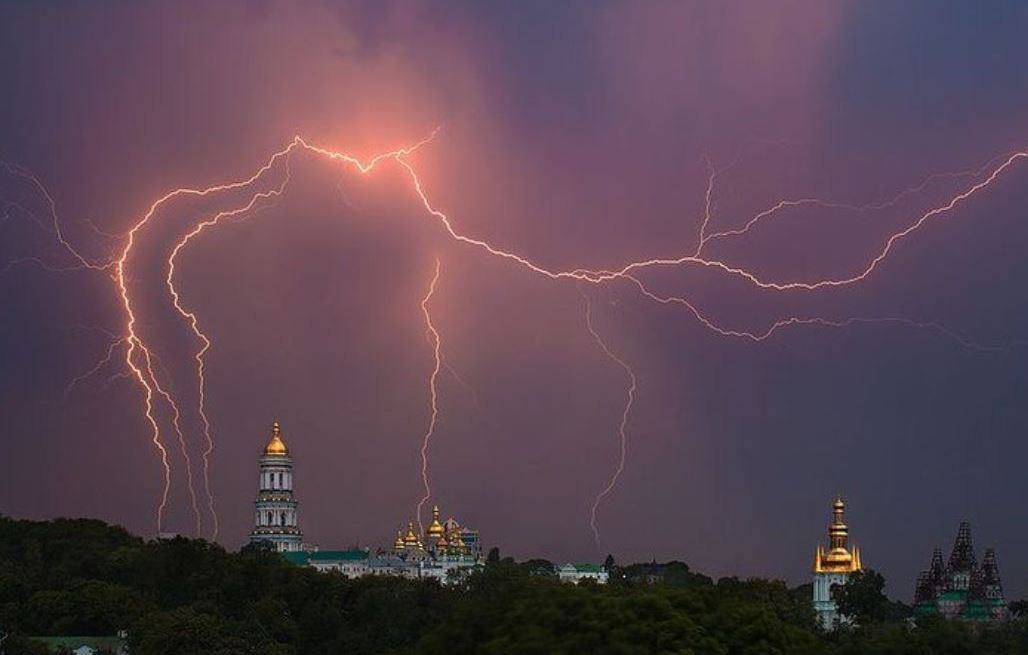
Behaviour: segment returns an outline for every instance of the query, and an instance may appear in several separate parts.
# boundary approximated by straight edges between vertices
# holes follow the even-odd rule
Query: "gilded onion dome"
[[[452,550],[457,553],[463,553],[465,546],[460,529],[450,532],[449,544]]]
[[[394,543],[394,550],[397,552],[402,552],[405,544],[402,530],[398,530],[397,533],[396,539]]]
[[[264,450],[264,456],[288,456],[289,452],[287,447],[281,436],[281,430],[279,422],[275,421],[273,425],[270,439]]]
[[[426,538],[431,539],[437,539],[443,536],[444,532],[443,526],[439,520],[439,510],[438,506],[434,506],[432,512],[432,522],[426,531]]]
[[[827,553],[819,544],[815,554],[814,573],[835,572],[848,573],[862,570],[859,550],[848,543],[848,527],[844,521],[845,504],[840,495],[832,504],[832,518],[828,527],[829,543]]]
[[[406,534],[403,538],[403,542],[405,546],[415,546],[419,545],[419,540],[413,529],[413,523],[409,521],[408,525],[408,529]]]

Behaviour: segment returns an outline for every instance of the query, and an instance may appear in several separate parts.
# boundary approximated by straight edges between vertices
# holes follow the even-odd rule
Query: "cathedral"
[[[848,528],[844,521],[845,504],[841,497],[837,497],[832,506],[832,517],[828,527],[829,543],[827,553],[819,543],[815,552],[813,566],[813,605],[820,621],[827,630],[846,620],[839,614],[831,592],[833,587],[845,584],[851,574],[862,570],[860,551],[855,546],[851,548],[848,543]]]
[[[959,527],[957,536],[947,563],[944,566],[941,548],[934,549],[929,569],[920,573],[915,591],[914,606],[916,616],[939,615],[949,619],[961,619],[980,622],[994,622],[1009,619],[1009,613],[1004,597],[994,550],[990,548],[985,551],[982,563],[978,565],[971,536],[970,523],[962,522]]]
[[[441,522],[439,506],[433,507],[431,522],[422,535],[415,531],[413,522],[408,522],[406,531],[399,530],[391,549],[354,548],[347,550],[322,550],[304,543],[299,524],[298,503],[293,494],[293,471],[292,460],[278,421],[272,424],[271,435],[259,460],[259,483],[255,507],[254,526],[249,539],[251,543],[270,543],[292,563],[313,567],[321,571],[336,571],[348,577],[358,577],[366,575],[395,575],[412,578],[434,578],[444,582],[452,581],[481,565],[481,546],[478,531],[461,525],[453,516]]]
[[[408,522],[406,533],[401,530],[397,531],[397,535],[393,547],[393,554],[411,561],[417,561],[429,558],[438,560],[455,557],[473,557],[477,559],[481,554],[478,531],[462,526],[452,517],[441,523],[439,507],[434,505],[432,512],[432,522],[425,530],[423,539],[414,531],[413,522]]]

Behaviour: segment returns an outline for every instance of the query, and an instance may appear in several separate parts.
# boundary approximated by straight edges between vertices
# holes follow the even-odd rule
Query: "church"
[[[831,629],[841,623],[847,622],[846,618],[838,613],[835,601],[832,597],[832,588],[846,583],[850,575],[863,570],[859,548],[851,547],[848,542],[848,528],[844,521],[845,502],[839,495],[832,505],[832,517],[828,527],[829,543],[827,552],[819,543],[816,548],[813,565],[813,605],[820,621],[826,629]]]
[[[929,569],[920,573],[915,590],[914,607],[915,616],[940,615],[948,619],[959,619],[986,623],[1003,621],[1009,619],[1009,612],[1004,596],[994,549],[986,549],[982,563],[978,564],[972,540],[970,524],[966,521],[961,523],[948,561],[944,566],[941,548],[934,548]]]
[[[259,459],[259,483],[255,505],[254,526],[249,538],[250,543],[269,543],[291,563],[312,567],[322,571],[336,571],[350,578],[368,575],[395,575],[411,578],[435,578],[443,582],[452,581],[481,565],[482,550],[478,531],[462,525],[453,517],[441,522],[439,506],[433,507],[431,522],[422,535],[415,531],[413,521],[408,522],[406,530],[398,530],[393,548],[360,548],[322,551],[316,546],[304,543],[299,524],[298,502],[293,493],[293,461],[283,436],[280,424],[276,421],[272,426],[270,437]]]

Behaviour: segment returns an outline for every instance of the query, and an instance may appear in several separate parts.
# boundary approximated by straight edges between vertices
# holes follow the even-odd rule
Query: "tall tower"
[[[273,543],[277,551],[301,551],[302,534],[298,522],[298,504],[293,495],[293,480],[292,461],[287,446],[283,440],[279,423],[273,423],[270,439],[264,449],[259,461],[260,470],[259,489],[255,504],[255,524],[250,536],[250,543],[265,542]]]
[[[813,606],[825,628],[831,628],[843,619],[838,613],[831,591],[834,586],[845,584],[850,574],[862,570],[860,552],[856,547],[850,548],[848,542],[848,528],[844,521],[845,504],[840,496],[833,502],[832,517],[828,527],[829,539],[829,549],[826,553],[820,543],[816,549],[813,570]]]

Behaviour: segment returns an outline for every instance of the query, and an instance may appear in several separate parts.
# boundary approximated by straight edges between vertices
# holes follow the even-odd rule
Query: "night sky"
[[[1028,595],[1028,340],[1028,159],[1015,161],[987,187],[900,241],[864,281],[837,289],[773,291],[704,265],[649,267],[635,273],[654,293],[684,297],[724,329],[763,332],[783,317],[900,318],[947,329],[886,321],[784,327],[762,342],[715,334],[682,306],[653,303],[626,279],[597,284],[556,281],[452,238],[423,207],[402,165],[386,160],[368,175],[301,150],[290,159],[290,184],[280,199],[202,233],[177,257],[176,285],[213,345],[206,359],[207,408],[215,437],[211,481],[225,547],[240,547],[251,525],[259,452],[276,418],[294,455],[304,536],[324,547],[390,543],[421,497],[419,450],[428,419],[432,351],[420,305],[438,257],[441,275],[429,309],[442,341],[438,426],[428,451],[433,500],[507,554],[577,560],[677,558],[710,575],[764,575],[805,582],[836,492],[848,500],[847,520],[865,563],[887,575],[889,594],[907,600],[934,547],[951,548],[959,520],[971,520],[978,549],[995,546],[1008,597]],[[552,270],[617,269],[632,261],[694,253],[713,169],[708,233],[736,229],[780,200],[818,198],[833,204],[788,206],[744,235],[707,242],[703,255],[776,282],[845,278],[861,272],[894,234],[975,184],[1028,142],[1028,8],[1023,3],[879,2],[622,3],[547,2],[355,3],[4,3],[0,8],[0,159],[31,171],[52,196],[66,239],[91,262],[122,253],[127,232],[167,191],[246,180],[295,137],[365,159],[439,134],[409,158],[433,204],[449,216],[456,230]],[[0,429],[3,441],[0,513],[17,517],[94,516],[152,536],[162,481],[138,382],[125,376],[125,350],[65,394],[69,382],[95,365],[125,330],[125,311],[109,272],[75,269],[77,261],[55,238],[46,197],[14,168],[0,168]],[[177,400],[198,494],[203,436],[196,398],[195,338],[171,305],[165,282],[168,249],[196,222],[274,187],[282,175],[243,189],[167,202],[137,237],[126,272],[140,335],[153,351],[158,377]],[[616,467],[627,376],[586,331],[584,293],[596,330],[638,376],[624,473],[598,510],[599,548],[589,527],[589,507]],[[163,530],[195,534],[183,456],[161,399],[155,412],[171,457],[172,486]]]

